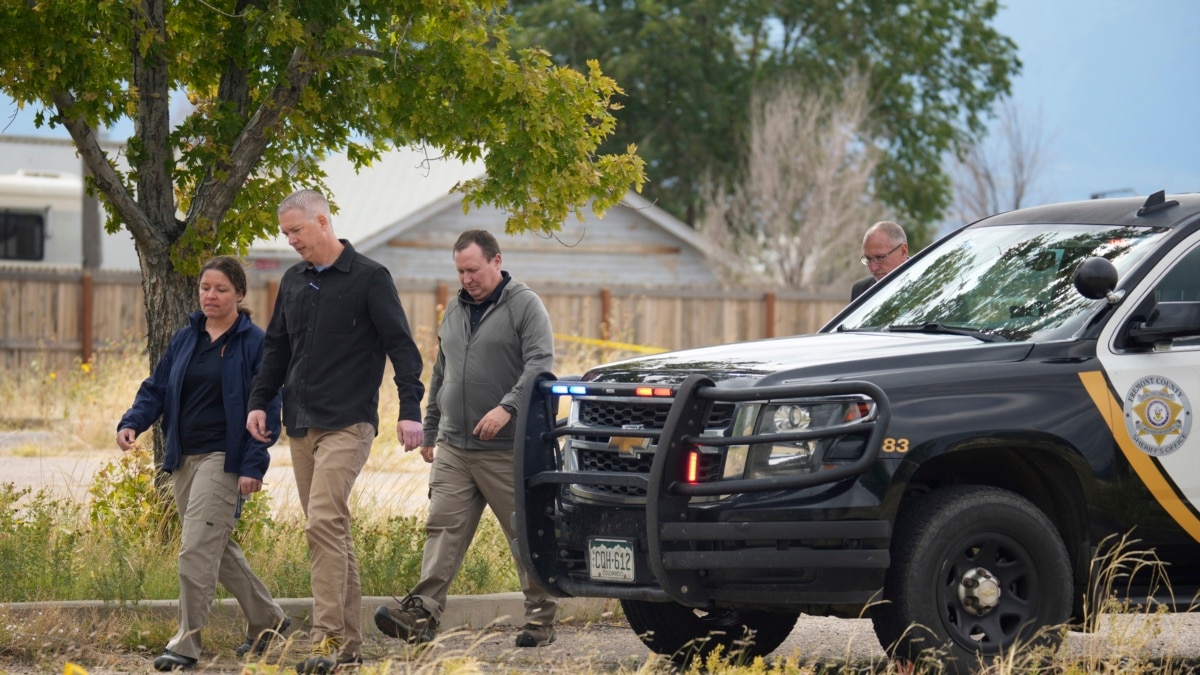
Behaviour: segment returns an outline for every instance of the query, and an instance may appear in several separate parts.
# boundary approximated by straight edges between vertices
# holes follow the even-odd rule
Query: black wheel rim
[[[1030,627],[1037,626],[1040,607],[1038,594],[1039,580],[1036,561],[1028,549],[1013,538],[1000,533],[981,533],[961,540],[950,549],[942,568],[937,599],[945,629],[952,640],[966,649],[987,654],[995,654],[1025,636]],[[981,616],[974,615],[962,605],[958,595],[958,585],[967,571],[982,567],[997,577],[1000,583],[1001,594],[997,604]]]

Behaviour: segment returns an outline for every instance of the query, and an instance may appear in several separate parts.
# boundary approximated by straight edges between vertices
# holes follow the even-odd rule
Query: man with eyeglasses
[[[908,246],[905,232],[897,223],[889,221],[880,221],[871,226],[864,235],[863,244],[863,254],[860,258],[860,262],[868,267],[870,275],[855,282],[852,287],[851,300],[856,298],[902,263],[908,259]]]

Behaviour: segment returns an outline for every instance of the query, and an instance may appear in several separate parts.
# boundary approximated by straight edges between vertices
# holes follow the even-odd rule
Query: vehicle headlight
[[[786,401],[746,404],[741,407],[732,429],[733,436],[785,436],[778,441],[733,446],[728,449],[723,478],[757,478],[771,476],[806,474],[819,470],[825,464],[853,461],[861,456],[865,443],[861,436],[839,433],[834,428],[862,419],[873,418],[875,404],[867,398],[853,398],[812,401]],[[818,431],[831,428],[830,436],[811,439],[786,439],[785,435],[793,432]]]
[[[811,409],[806,406],[786,404],[775,406],[770,423],[771,429],[778,431],[795,431],[808,429],[812,423]]]

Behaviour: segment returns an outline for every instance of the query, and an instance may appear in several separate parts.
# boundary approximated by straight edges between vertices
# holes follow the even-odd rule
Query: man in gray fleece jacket
[[[430,498],[421,579],[396,608],[381,606],[374,616],[381,632],[416,644],[434,639],[451,583],[460,568],[486,504],[491,508],[511,545],[516,536],[510,519],[516,507],[513,477],[514,417],[524,375],[552,370],[554,360],[552,327],[541,299],[526,285],[515,281],[501,269],[501,254],[496,239],[485,230],[464,231],[454,246],[453,255],[462,289],[446,310],[438,333],[439,348],[431,379],[424,423],[423,459],[431,463]],[[515,640],[518,647],[535,647],[553,642],[557,601],[530,580],[514,554],[525,600],[525,623]]]

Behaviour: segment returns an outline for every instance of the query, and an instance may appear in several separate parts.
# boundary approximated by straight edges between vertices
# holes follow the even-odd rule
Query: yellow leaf
[[[80,666],[70,662],[64,664],[63,675],[88,675],[88,671]]]

